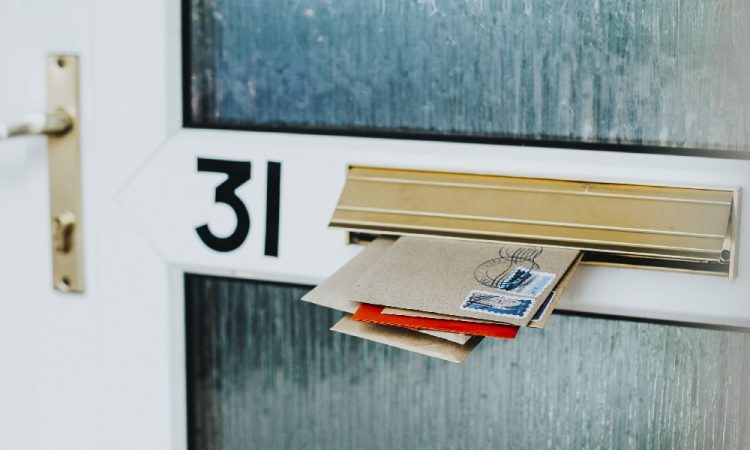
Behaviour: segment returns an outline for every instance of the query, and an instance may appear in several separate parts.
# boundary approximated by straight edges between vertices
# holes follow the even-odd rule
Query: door
[[[185,437],[171,431],[173,398],[184,398],[179,386],[171,382],[172,371],[179,363],[161,358],[171,352],[171,317],[168,299],[168,269],[123,211],[117,197],[118,190],[176,125],[168,120],[166,100],[154,117],[139,117],[133,134],[144,142],[128,141],[113,148],[107,133],[124,134],[134,102],[165,96],[169,89],[146,85],[121,69],[137,47],[156,49],[149,40],[121,39],[107,31],[109,24],[125,20],[146,25],[156,34],[169,22],[178,33],[179,6],[169,4],[171,21],[167,19],[167,4],[153,9],[141,19],[139,11],[123,5],[118,9],[85,0],[45,2],[8,1],[0,5],[0,35],[3,69],[0,74],[0,123],[16,120],[29,113],[46,111],[46,55],[60,53],[80,56],[83,213],[85,284],[83,293],[63,293],[52,288],[50,212],[46,137],[16,137],[0,142],[0,203],[6,212],[0,231],[3,243],[0,247],[0,355],[2,359],[0,429],[2,448],[28,449],[179,448]],[[166,51],[162,42],[163,57],[169,54],[176,63],[179,50]],[[111,226],[120,231],[107,237],[100,232]],[[118,36],[133,35],[131,27],[121,27]],[[134,71],[150,81],[155,75],[145,70]],[[129,102],[127,110],[105,106]],[[96,35],[113,38],[109,43],[92,38]],[[129,49],[117,57],[117,45]],[[99,105],[108,117],[97,117]],[[99,95],[94,87],[102,82]]]
[[[404,134],[340,127],[334,130],[286,119],[277,129],[278,117],[244,122],[221,121],[229,111],[199,102],[206,88],[204,75],[232,60],[233,41],[211,28],[244,14],[228,2],[212,9],[212,2],[146,1],[104,3],[82,2],[60,4],[57,13],[37,18],[38,5],[18,2],[10,6],[16,14],[3,15],[2,36],[32,35],[44,37],[16,42],[10,61],[19,71],[3,70],[2,119],[42,107],[43,72],[34,69],[52,49],[80,53],[82,63],[85,262],[87,282],[85,295],[59,294],[50,289],[46,174],[43,139],[31,138],[0,143],[4,151],[0,163],[3,203],[20,212],[0,227],[11,251],[3,253],[2,328],[8,335],[1,346],[10,382],[4,384],[3,433],[16,448],[184,448],[188,441],[186,371],[185,272],[309,286],[317,283],[359,251],[346,243],[343,232],[326,228],[342,186],[347,164],[495,173],[511,175],[659,184],[748,188],[750,184],[750,165],[745,158],[747,121],[730,130],[730,146],[708,154],[670,146],[669,129],[663,146],[620,148],[610,142],[549,143],[536,135],[522,140],[440,136],[418,131]],[[584,267],[560,308],[588,313],[746,327],[750,318],[747,272],[741,263],[736,282],[684,274]],[[243,96],[262,95],[264,86],[228,72],[210,98],[232,102],[232,87]],[[437,2],[403,2],[401,12],[437,19],[449,17]],[[291,28],[335,16],[313,6],[293,10]],[[352,103],[370,95],[365,84],[351,90]],[[268,7],[266,22],[281,21],[288,13]],[[196,39],[208,53],[192,54],[185,47]],[[393,12],[384,4],[364,17],[381,17]],[[484,13],[482,2],[467,6],[477,18]],[[736,98],[747,98],[746,84],[737,83]],[[718,307],[707,308],[703,292],[710,292]],[[592,124],[581,123],[582,134],[590,137]],[[749,220],[743,220],[740,234],[750,234]],[[529,102],[543,92],[527,88]],[[334,36],[319,34],[312,40],[323,43]],[[741,248],[740,261],[750,258],[747,246]],[[606,91],[614,102],[621,91]],[[531,115],[530,123],[545,122]],[[393,30],[411,30],[406,24]],[[526,45],[553,45],[543,41]]]
[[[46,137],[20,137],[0,142],[0,204],[6,212],[0,231],[3,243],[0,247],[0,320],[2,372],[0,423],[3,445],[14,448],[95,448],[97,444],[99,367],[98,308],[90,295],[73,295],[52,290],[50,211]],[[45,111],[47,104],[46,55],[53,53],[89,53],[91,16],[88,1],[43,2],[8,1],[0,5],[0,49],[3,69],[0,74],[0,123],[17,119],[26,114]],[[88,258],[88,267],[92,267],[93,258]],[[94,224],[87,231],[87,239]],[[87,195],[86,202],[94,200]]]

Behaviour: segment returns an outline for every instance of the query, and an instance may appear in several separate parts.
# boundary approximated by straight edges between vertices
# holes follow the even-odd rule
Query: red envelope
[[[520,327],[512,325],[479,323],[460,320],[449,320],[386,314],[382,314],[383,306],[362,303],[356,311],[352,318],[358,321],[399,327],[417,330],[423,329],[459,333],[463,334],[508,339],[514,339]]]

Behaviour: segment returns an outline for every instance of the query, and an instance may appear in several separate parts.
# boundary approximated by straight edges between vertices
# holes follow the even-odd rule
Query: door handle
[[[79,64],[77,55],[49,55],[46,62],[47,82],[47,113],[28,114],[17,121],[0,124],[0,142],[11,137],[35,135],[47,135],[51,221],[50,219],[51,238],[50,243],[52,258],[53,287],[60,291],[83,292],[82,212],[81,189],[79,84]]]
[[[72,128],[72,119],[64,110],[60,109],[49,113],[36,113],[27,115],[16,122],[0,123],[0,141],[11,137],[46,134],[47,135],[65,134]]]

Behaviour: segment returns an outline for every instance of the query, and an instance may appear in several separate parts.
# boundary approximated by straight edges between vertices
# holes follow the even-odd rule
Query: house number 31
[[[232,209],[236,217],[236,227],[228,236],[217,236],[211,232],[207,223],[195,228],[199,239],[208,247],[217,252],[229,252],[237,249],[244,243],[249,234],[251,227],[250,212],[241,198],[237,196],[236,190],[251,178],[251,161],[243,161],[197,158],[197,172],[206,172],[223,173],[227,175],[227,179],[216,187],[214,202],[219,203],[224,203]],[[267,166],[266,214],[265,256],[278,256],[280,191],[281,163],[268,161]]]

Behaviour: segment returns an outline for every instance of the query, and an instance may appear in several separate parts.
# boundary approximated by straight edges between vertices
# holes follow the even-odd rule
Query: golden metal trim
[[[636,251],[625,247],[619,247],[600,245],[589,243],[585,245],[578,245],[574,242],[557,241],[536,239],[528,235],[520,236],[497,235],[493,236],[467,232],[463,233],[452,233],[453,229],[416,229],[410,230],[406,228],[400,229],[386,229],[346,227],[340,227],[358,237],[349,239],[349,243],[358,243],[367,240],[361,239],[361,235],[376,236],[381,234],[392,235],[429,236],[433,237],[491,242],[503,242],[515,244],[523,243],[535,245],[543,245],[548,247],[571,248],[596,253],[610,253],[622,256],[657,258],[663,260],[669,260],[703,262],[717,262],[706,258],[706,254],[689,250],[677,251],[670,255],[655,256],[653,252]],[[338,225],[330,224],[335,227]]]
[[[77,56],[69,55],[49,55],[46,60],[47,78],[47,93],[48,111],[63,112],[70,118],[70,127],[65,131],[48,135],[48,157],[52,237],[53,287],[59,291],[83,292],[84,288],[82,213],[80,152],[79,70],[79,61]]]
[[[738,262],[737,256],[739,251],[739,229],[741,197],[741,192],[740,188],[733,189],[733,197],[734,199],[728,227],[727,235],[729,236],[730,240],[728,249],[730,253],[728,275],[731,280],[735,278],[737,274]]]
[[[345,211],[366,212],[371,212],[400,215],[412,215],[428,217],[446,218],[489,221],[494,222],[514,223],[530,225],[545,225],[570,228],[579,228],[630,232],[637,233],[658,234],[679,236],[717,238],[728,241],[728,236],[724,234],[715,234],[693,233],[677,231],[670,231],[650,229],[630,228],[610,226],[604,226],[580,224],[560,222],[503,218],[499,217],[482,216],[458,214],[427,212],[422,212],[406,210],[390,210],[374,208],[338,205],[337,210]]]
[[[646,196],[602,193],[593,192],[586,190],[582,191],[545,189],[501,186],[490,186],[471,183],[427,182],[418,180],[392,179],[381,177],[353,176],[348,176],[347,180],[379,182],[380,183],[413,184],[428,186],[455,187],[461,187],[522,192],[545,193],[558,194],[562,193],[570,195],[580,195],[589,197],[594,196],[614,198],[640,199],[654,201],[679,202],[702,204],[715,204],[729,206],[733,202],[729,201],[718,201],[695,199],[683,199],[672,197]],[[598,183],[584,183],[587,184],[600,184]],[[552,181],[563,181],[561,180],[549,180]]]
[[[695,271],[715,273],[718,269],[731,278],[736,271],[737,226],[739,190],[618,184],[580,181],[511,177],[495,175],[439,172],[351,166],[331,224],[357,233],[428,235],[464,239],[521,242],[552,246],[577,248],[599,254],[613,254],[613,262],[620,256],[633,256],[659,260],[668,266],[668,261],[685,261],[696,267]],[[635,266],[618,261],[611,264]]]

